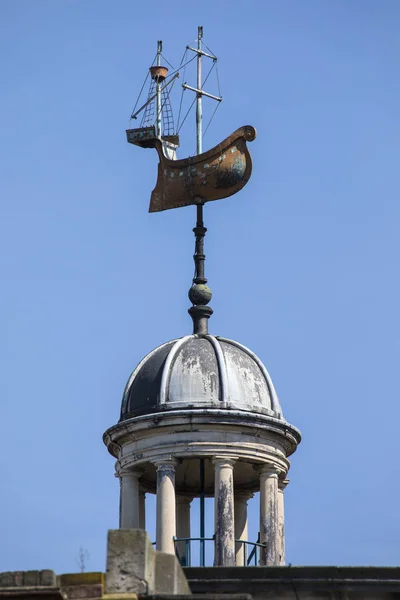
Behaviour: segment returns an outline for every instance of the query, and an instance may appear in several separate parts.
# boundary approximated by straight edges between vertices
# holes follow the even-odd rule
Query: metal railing
[[[204,550],[205,542],[215,542],[215,537],[210,538],[204,537],[178,538],[174,537],[175,549],[176,555],[182,566],[192,566],[191,542],[200,542],[200,566],[205,566],[205,554]],[[243,545],[243,565],[236,565],[239,566],[259,566],[261,549],[266,545],[259,542],[260,536],[258,536],[257,542],[252,542],[244,540],[235,540],[236,546],[236,553],[238,544]],[[185,549],[183,554],[181,547],[184,544]],[[251,547],[251,550],[249,554],[249,547]]]
[[[205,542],[214,542],[214,537],[210,538],[205,537],[183,538],[178,538],[174,538],[175,547],[175,551],[176,555],[182,566],[191,566],[191,542],[200,542],[200,566],[205,566]],[[183,557],[179,551],[179,543],[185,543],[185,552]]]

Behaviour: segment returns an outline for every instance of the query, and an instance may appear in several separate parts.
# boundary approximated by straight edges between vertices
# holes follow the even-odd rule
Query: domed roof
[[[284,420],[278,398],[269,374],[260,359],[251,351],[237,342],[220,337],[193,334],[165,343],[148,354],[139,364],[130,376],[123,395],[120,422],[141,415],[151,414],[166,410],[185,409],[195,410],[206,409],[231,409],[266,414],[279,419]]]

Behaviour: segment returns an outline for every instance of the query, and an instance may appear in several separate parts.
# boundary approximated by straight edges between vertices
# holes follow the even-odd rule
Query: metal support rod
[[[187,45],[186,47],[187,49],[200,54],[203,56],[207,57],[214,60],[217,60],[217,57],[211,54],[209,54],[205,52],[202,50],[193,48]]]
[[[185,541],[185,566],[191,566],[190,549],[190,539]]]
[[[207,305],[211,298],[211,290],[205,285],[207,281],[204,268],[205,259],[204,248],[204,238],[207,230],[204,226],[203,217],[203,198],[196,198],[197,210],[196,226],[193,230],[195,237],[195,252],[194,256],[195,268],[195,275],[193,279],[193,284],[189,292],[189,298],[194,305],[188,310],[193,320],[193,333],[197,335],[204,335],[208,333],[208,320],[213,311]],[[196,145],[197,155],[202,154],[202,63],[201,42],[203,34],[203,29],[200,25],[198,28],[197,51],[197,81],[196,104],[196,127],[197,143]]]
[[[194,257],[195,265],[195,276],[193,280],[193,284],[204,284],[208,282],[205,277],[204,266],[205,259],[204,248],[204,238],[207,230],[204,226],[203,217],[203,203],[197,204],[197,213],[196,226],[194,230],[196,240],[195,245],[195,253]],[[202,154],[202,65],[202,60],[201,53],[197,54],[197,83],[196,112],[197,149],[197,154]],[[197,50],[201,51],[201,42],[203,34],[203,27],[199,25],[198,30]]]
[[[202,88],[202,55],[198,51],[197,58],[197,85],[196,108],[196,117],[197,139],[197,153],[198,155],[202,153]],[[197,48],[200,52],[201,49],[201,42],[203,35],[203,27],[199,25],[198,30]]]
[[[197,50],[199,51],[197,55],[197,85],[196,108],[196,122],[197,144],[197,155],[202,154],[202,67],[201,42],[203,35],[203,26],[198,26]],[[193,283],[206,283],[207,281],[204,276],[204,262],[205,258],[204,251],[204,237],[206,232],[203,221],[203,204],[197,204],[197,218],[196,227],[194,232],[196,236],[196,249],[195,253],[196,271],[196,279]]]
[[[161,82],[158,76],[157,77],[156,82],[156,112],[157,116],[156,123],[156,135],[160,138],[162,134],[162,117],[161,113],[162,111],[162,107]],[[157,46],[157,66],[161,66],[162,41],[158,41]]]
[[[220,102],[222,101],[222,97],[213,95],[196,88],[195,88],[184,83],[182,86],[185,90],[186,89],[196,92],[198,95],[208,97],[217,101]]]
[[[203,457],[200,460],[200,539],[200,566],[205,566],[205,539],[205,499],[204,495],[205,485],[205,467]]]

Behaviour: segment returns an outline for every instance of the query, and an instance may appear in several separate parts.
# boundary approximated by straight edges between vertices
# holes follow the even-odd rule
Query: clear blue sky
[[[187,295],[192,273],[194,208],[149,215],[147,209],[157,170],[157,154],[127,145],[124,137],[129,115],[160,38],[169,61],[177,65],[186,44],[195,38],[198,24],[204,25],[205,41],[219,57],[220,83],[224,101],[203,144],[208,148],[247,122],[258,128],[258,138],[251,146],[254,165],[252,180],[238,196],[206,206],[208,277],[214,293],[211,332],[236,339],[253,349],[265,363],[275,383],[288,421],[301,428],[304,440],[293,458],[286,498],[287,559],[294,564],[397,564],[400,532],[398,459],[399,453],[399,289],[400,3],[396,0],[323,0],[160,2],[85,0],[3,0],[0,4],[1,97],[0,104],[1,277],[0,416],[2,424],[0,538],[0,570],[51,568],[59,572],[75,571],[79,545],[89,550],[89,570],[104,570],[106,530],[118,526],[118,483],[113,474],[113,461],[102,444],[102,432],[117,421],[123,388],[130,372],[143,355],[164,341],[191,332]],[[193,143],[193,120],[183,141]]]

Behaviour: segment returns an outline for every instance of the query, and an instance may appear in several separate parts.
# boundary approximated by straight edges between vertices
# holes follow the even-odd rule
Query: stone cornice
[[[162,433],[162,429],[174,427],[174,431],[180,430],[191,429],[196,426],[237,428],[244,430],[248,428],[252,430],[258,429],[262,432],[270,432],[279,437],[284,445],[288,456],[294,452],[301,440],[301,435],[298,429],[285,421],[266,415],[243,411],[216,409],[203,409],[199,410],[171,410],[138,417],[118,423],[107,430],[103,436],[103,440],[112,455],[117,457],[121,447],[133,438],[140,436],[141,432],[151,429],[153,434]]]

